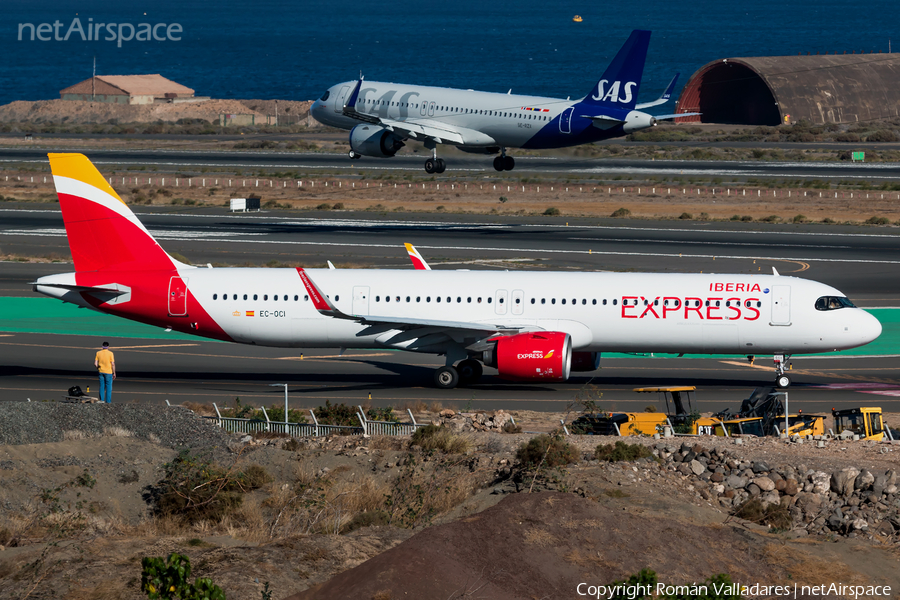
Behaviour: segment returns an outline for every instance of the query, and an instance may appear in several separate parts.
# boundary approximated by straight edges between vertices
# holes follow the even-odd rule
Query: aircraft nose
[[[860,311],[863,317],[860,326],[860,331],[861,335],[864,339],[863,343],[869,343],[877,339],[881,334],[883,330],[882,324],[880,322],[875,316],[865,311]]]

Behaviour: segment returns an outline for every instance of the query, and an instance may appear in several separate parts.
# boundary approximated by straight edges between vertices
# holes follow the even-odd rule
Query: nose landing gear
[[[791,378],[784,372],[786,371],[785,366],[786,361],[790,359],[790,355],[774,355],[774,361],[776,373],[776,377],[775,384],[777,388],[782,389],[788,388],[791,384]]]

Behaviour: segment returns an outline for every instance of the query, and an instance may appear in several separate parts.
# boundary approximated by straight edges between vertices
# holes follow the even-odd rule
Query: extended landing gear
[[[512,171],[515,167],[515,162],[513,157],[505,155],[505,150],[503,150],[500,155],[494,159],[493,164],[495,170],[500,171]]]
[[[432,158],[425,160],[425,169],[426,173],[431,174],[437,173],[439,174],[444,172],[446,168],[446,164],[443,159],[437,158],[436,151],[436,147],[432,147]]]
[[[434,380],[437,387],[441,389],[452,389],[460,385],[465,385],[475,383],[482,376],[483,370],[481,363],[473,359],[467,359],[460,362],[456,367],[448,366],[441,367],[434,372]]]
[[[785,363],[791,357],[788,355],[774,355],[774,361],[776,372],[776,377],[775,384],[777,388],[782,389],[788,388],[791,384],[791,379],[785,372]]]
[[[360,159],[362,155],[352,150],[350,150],[348,154],[349,158],[355,160]]]

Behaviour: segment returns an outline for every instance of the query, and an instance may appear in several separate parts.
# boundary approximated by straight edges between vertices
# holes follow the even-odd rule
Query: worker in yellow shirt
[[[103,342],[101,350],[96,353],[94,364],[99,373],[100,391],[100,402],[111,403],[112,382],[116,377],[116,371],[114,355],[109,349],[109,342]]]

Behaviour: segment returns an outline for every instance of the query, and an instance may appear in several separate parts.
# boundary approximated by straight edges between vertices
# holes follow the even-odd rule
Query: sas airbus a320
[[[442,173],[446,167],[445,161],[437,156],[437,145],[448,144],[467,152],[490,155],[499,154],[492,163],[496,171],[513,170],[516,161],[506,153],[508,148],[541,149],[568,147],[617,137],[655,126],[657,121],[686,115],[653,116],[640,110],[665,103],[670,97],[677,80],[677,73],[660,99],[642,104],[637,102],[651,31],[634,30],[600,79],[585,97],[574,101],[551,98],[367,81],[362,79],[332,85],[311,107],[312,116],[321,123],[350,131],[350,159],[363,157],[392,158],[410,139],[421,142],[433,153],[425,162],[426,173]]]
[[[434,380],[440,389],[476,382],[485,366],[496,369],[499,377],[522,381],[565,381],[572,372],[597,370],[601,352],[635,352],[775,355],[777,386],[786,387],[791,383],[783,368],[785,355],[825,352],[861,346],[878,338],[883,328],[876,318],[853,305],[840,290],[815,281],[772,275],[582,272],[456,271],[430,269],[412,245],[407,248],[417,269],[335,269],[199,268],[180,262],[165,252],[85,155],[52,153],[49,158],[74,265],[75,272],[40,277],[34,284],[35,291],[87,308],[168,329],[231,342],[290,348],[366,348],[393,349],[444,356],[445,364],[436,370]]]

